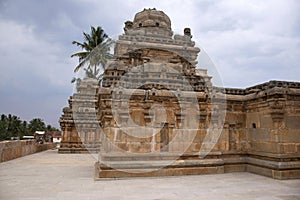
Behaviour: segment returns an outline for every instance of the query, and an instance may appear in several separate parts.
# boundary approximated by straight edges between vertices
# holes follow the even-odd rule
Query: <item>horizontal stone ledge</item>
[[[158,170],[144,169],[138,169],[116,170],[102,170],[98,168],[97,163],[95,166],[95,180],[102,180],[123,179],[127,178],[148,177],[174,176],[185,175],[189,175],[210,174],[217,174],[224,173],[224,168],[223,166],[213,167],[201,167],[203,168],[198,167],[192,168],[194,167],[186,168],[163,168]]]
[[[126,159],[135,160],[139,159],[142,160],[146,158],[149,158],[170,159],[182,157],[181,158],[187,157],[188,158],[194,157],[195,158],[199,158],[199,152],[192,153],[172,152],[161,152],[145,153],[139,154],[141,153],[120,152],[101,152],[99,156],[104,159]],[[219,151],[214,151],[206,154],[204,155],[209,156],[218,156],[223,154]]]
[[[295,161],[279,162],[267,160],[261,159],[256,158],[246,157],[246,163],[249,164],[265,167],[273,169],[283,170],[292,169],[300,169],[300,161]]]
[[[281,159],[286,159],[284,158],[288,159],[295,158],[300,158],[300,152],[298,153],[286,153],[288,154],[276,153],[262,152],[256,151],[250,151],[246,153],[250,156],[258,156],[274,158]]]
[[[204,159],[202,160],[162,160],[134,161],[109,161],[100,163],[99,165],[101,169],[140,169],[167,168],[171,168],[192,167],[201,167],[216,166],[220,166],[224,164],[223,160],[221,159]]]

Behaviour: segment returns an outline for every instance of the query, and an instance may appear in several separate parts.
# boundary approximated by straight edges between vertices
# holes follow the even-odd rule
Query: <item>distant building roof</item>
[[[62,135],[61,131],[48,131],[47,130],[46,135],[51,135],[53,137],[57,138],[62,137]]]
[[[35,134],[37,134],[41,135],[45,134],[45,131],[36,131]]]
[[[62,135],[61,131],[56,131],[53,133],[53,137],[62,137]]]

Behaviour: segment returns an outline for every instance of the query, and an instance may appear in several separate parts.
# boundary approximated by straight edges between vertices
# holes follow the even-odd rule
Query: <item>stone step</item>
[[[190,159],[197,160],[202,159],[199,155],[198,153],[189,153],[181,154],[183,153],[165,152],[145,153],[140,153],[142,154],[136,153],[119,153],[113,152],[115,153],[100,153],[99,155],[99,159],[103,161],[132,161],[145,160],[143,161],[152,160],[176,160],[180,159],[185,160],[185,158]],[[222,154],[219,152],[211,152],[205,157],[208,158],[216,158]]]
[[[104,169],[106,170],[101,169],[98,162],[95,165],[95,180],[105,180],[118,179],[142,177],[151,177],[170,176],[189,175],[210,174],[215,174],[224,173],[224,166],[218,166],[188,167],[166,168],[160,168],[132,169]]]
[[[224,164],[224,161],[221,159],[201,159],[197,160],[152,160],[144,161],[146,160],[140,161],[142,160],[134,161],[100,161],[99,167],[104,170],[105,169],[119,169],[117,170],[124,169],[150,169],[157,168],[155,169],[164,168],[169,168],[190,167],[200,167],[215,166],[219,166]]]

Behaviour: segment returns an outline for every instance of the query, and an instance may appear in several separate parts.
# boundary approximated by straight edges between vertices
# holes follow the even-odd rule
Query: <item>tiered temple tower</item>
[[[68,108],[64,108],[64,113],[60,121],[64,135],[62,147],[59,152],[82,152],[86,149],[100,150],[99,159],[95,166],[96,178],[110,178],[134,176],[157,176],[191,174],[220,173],[239,171],[248,171],[280,179],[291,178],[300,178],[300,82],[271,81],[263,84],[244,89],[221,88],[212,85],[211,78],[204,69],[197,69],[197,56],[200,50],[192,40],[191,29],[185,28],[182,35],[173,35],[170,19],[164,12],[153,9],[145,9],[135,15],[134,20],[125,22],[124,34],[119,36],[115,46],[114,57],[104,71],[103,81],[101,86],[89,79],[83,80],[79,88],[79,93],[70,98]]]

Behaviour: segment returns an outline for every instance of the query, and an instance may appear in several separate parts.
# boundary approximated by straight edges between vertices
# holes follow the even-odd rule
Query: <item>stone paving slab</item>
[[[88,199],[93,200],[99,199],[104,200],[109,199],[116,200],[123,199],[138,200],[143,199],[148,200],[185,199],[194,199],[209,200],[213,199],[224,200],[224,199],[237,200],[300,200],[300,180],[277,180],[249,173],[234,173],[211,175],[188,176],[145,178],[103,181],[94,181],[94,165],[97,155],[85,154],[57,154],[57,150],[49,150],[44,152],[38,153],[9,161],[0,164],[0,199],[9,200],[19,199],[26,200],[33,200],[42,199],[49,200]]]

